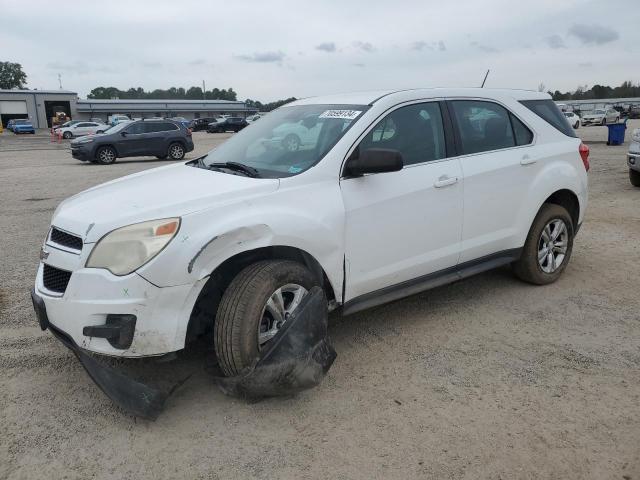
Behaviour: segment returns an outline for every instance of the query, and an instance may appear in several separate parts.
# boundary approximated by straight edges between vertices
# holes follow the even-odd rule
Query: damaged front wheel
[[[311,272],[302,264],[287,260],[269,260],[258,262],[247,267],[236,276],[223,295],[217,312],[215,324],[215,348],[219,363],[226,376],[235,376],[247,367],[251,366],[258,357],[260,350],[264,349],[288,319],[303,298],[317,282]]]

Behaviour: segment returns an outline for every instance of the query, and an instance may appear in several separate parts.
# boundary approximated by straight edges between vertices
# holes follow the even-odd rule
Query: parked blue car
[[[35,134],[35,129],[31,121],[27,120],[15,120],[11,128],[12,131],[16,134],[24,133],[28,133]]]

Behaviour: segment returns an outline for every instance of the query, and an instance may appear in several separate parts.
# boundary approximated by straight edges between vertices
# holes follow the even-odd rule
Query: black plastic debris
[[[266,397],[291,395],[316,386],[321,382],[336,358],[337,354],[329,342],[327,334],[328,318],[327,302],[323,290],[319,287],[314,287],[302,300],[298,307],[255,362],[238,375],[233,377],[215,377],[215,381],[225,394],[241,397],[247,399],[258,399]]]

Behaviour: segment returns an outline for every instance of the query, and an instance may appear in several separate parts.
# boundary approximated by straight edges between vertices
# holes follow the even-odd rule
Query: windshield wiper
[[[245,173],[248,176],[254,178],[260,178],[260,173],[256,168],[237,162],[220,162],[210,164],[209,167],[220,168],[224,168]]]

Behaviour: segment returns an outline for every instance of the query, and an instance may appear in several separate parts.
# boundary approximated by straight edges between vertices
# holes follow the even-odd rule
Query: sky
[[[233,87],[240,101],[249,98],[266,102],[293,96],[302,97],[354,91],[427,87],[479,86],[487,69],[491,69],[487,87],[536,89],[543,83],[546,90],[572,91],[578,86],[599,84],[615,86],[626,80],[640,81],[640,38],[638,0],[447,0],[320,0],[308,1],[262,0],[208,1],[176,0],[40,1],[19,2],[0,0],[0,61],[20,62],[28,76],[27,88],[58,89],[58,73],[64,89],[75,91],[84,98],[95,86],[112,86],[122,89],[141,87],[148,91],[158,88],[201,86],[204,79],[207,89]]]

